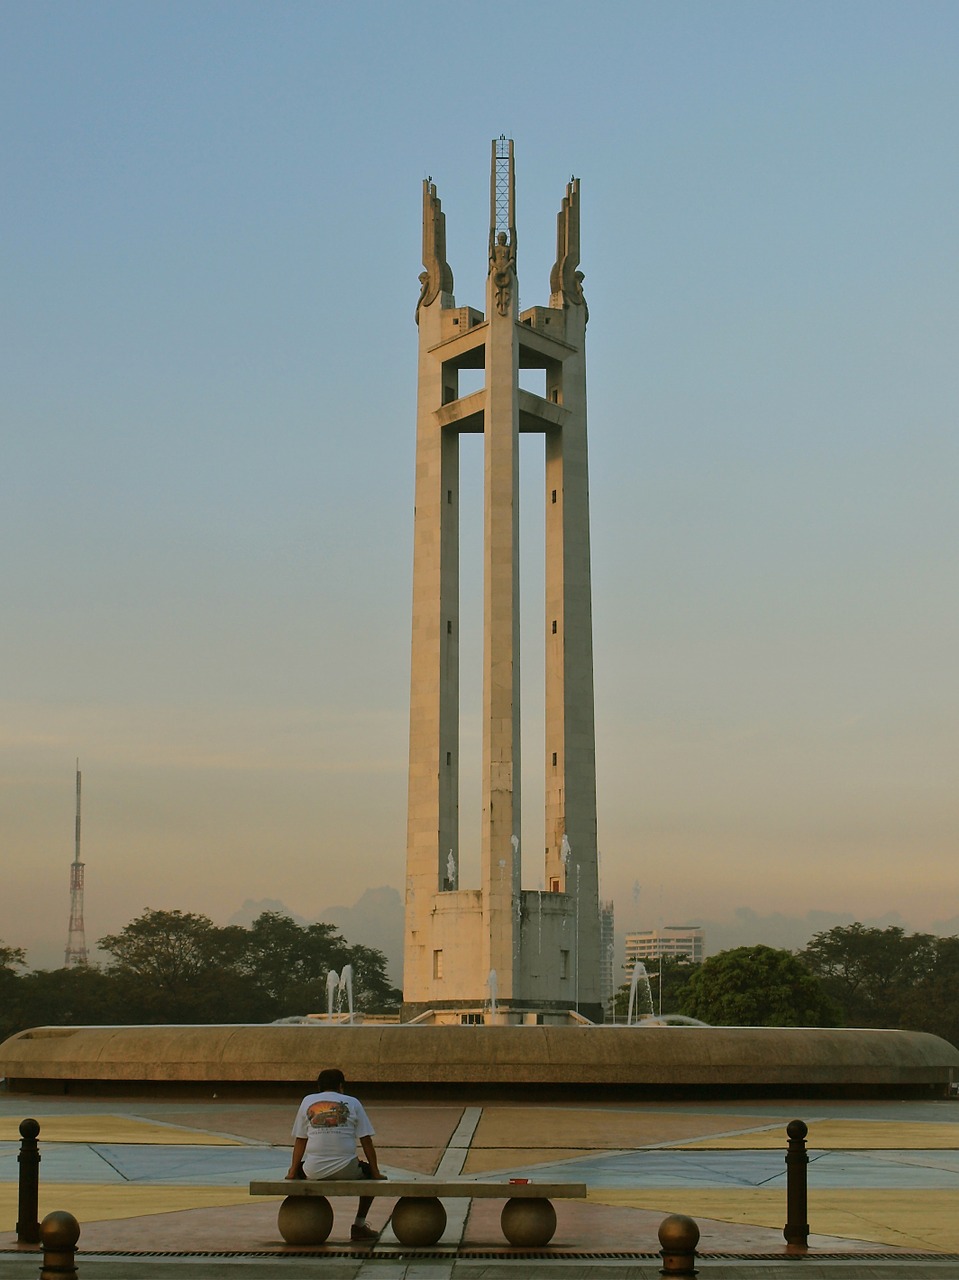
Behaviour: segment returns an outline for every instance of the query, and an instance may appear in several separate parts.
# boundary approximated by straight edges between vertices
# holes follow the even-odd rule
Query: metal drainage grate
[[[659,1261],[660,1253],[581,1251],[521,1251],[465,1249],[443,1251],[426,1249],[417,1249],[382,1251],[339,1249],[331,1248],[322,1250],[301,1249],[294,1253],[281,1253],[277,1251],[121,1250],[94,1249],[88,1252],[77,1250],[77,1258],[194,1258],[200,1261],[231,1258],[280,1260],[303,1258],[361,1259],[365,1262],[382,1262],[486,1260],[514,1261],[541,1260],[547,1261],[588,1260]]]
[[[789,1261],[794,1260],[814,1262],[829,1261],[871,1262],[876,1261],[925,1261],[948,1262],[959,1261],[959,1254],[951,1253],[898,1251],[894,1252],[870,1251],[828,1252],[815,1250],[803,1254],[769,1253],[742,1253],[696,1252],[697,1259],[716,1261]]]
[[[587,1250],[583,1251],[552,1249],[548,1251],[488,1250],[467,1248],[429,1249],[394,1249],[387,1251],[341,1248],[325,1248],[287,1253],[276,1250],[139,1250],[105,1249],[77,1250],[77,1258],[194,1258],[199,1260],[233,1258],[265,1259],[306,1258],[345,1258],[376,1262],[432,1260],[498,1260],[657,1261],[662,1257],[659,1252]],[[696,1252],[697,1260],[718,1262],[749,1261],[879,1262],[894,1261],[959,1262],[959,1253],[858,1251],[829,1252],[814,1250],[806,1254],[743,1252]],[[0,1249],[0,1258],[23,1257],[23,1250]]]

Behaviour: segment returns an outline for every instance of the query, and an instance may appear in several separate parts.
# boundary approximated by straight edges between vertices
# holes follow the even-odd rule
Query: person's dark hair
[[[345,1081],[342,1071],[338,1069],[325,1069],[319,1072],[317,1079],[317,1083],[320,1092],[337,1092],[342,1091]]]

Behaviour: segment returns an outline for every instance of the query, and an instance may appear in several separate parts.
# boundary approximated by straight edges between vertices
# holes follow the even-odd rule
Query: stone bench
[[[516,1247],[540,1247],[550,1243],[556,1228],[556,1215],[551,1199],[586,1199],[586,1184],[547,1182],[474,1182],[463,1180],[283,1180],[250,1182],[250,1195],[284,1196],[278,1215],[278,1230],[288,1244],[309,1245],[325,1243],[333,1227],[333,1211],[328,1198],[337,1196],[360,1197],[388,1196],[397,1200],[389,1222],[396,1237],[405,1246],[428,1246],[436,1243],[442,1235],[448,1219],[440,1198],[493,1198],[506,1200],[500,1220],[505,1238]]]

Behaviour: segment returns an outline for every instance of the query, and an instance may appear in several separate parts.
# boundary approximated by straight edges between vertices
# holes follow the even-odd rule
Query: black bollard
[[[673,1214],[664,1219],[659,1228],[658,1235],[661,1246],[660,1256],[664,1262],[659,1273],[664,1276],[681,1276],[694,1277],[698,1274],[695,1267],[696,1247],[700,1238],[700,1231],[695,1221],[690,1217],[679,1214]]]
[[[807,1178],[808,1156],[806,1149],[807,1124],[800,1120],[793,1120],[786,1127],[788,1141],[785,1159],[787,1174],[787,1221],[784,1227],[783,1234],[788,1246],[794,1249],[807,1249],[809,1232],[807,1198]]]
[[[38,1219],[38,1200],[40,1155],[37,1138],[41,1127],[35,1119],[27,1118],[20,1123],[19,1130],[22,1140],[18,1157],[19,1173],[18,1218],[16,1228],[18,1243],[37,1244],[40,1240],[40,1227]]]
[[[43,1261],[38,1280],[77,1280],[78,1274],[75,1263],[76,1247],[80,1232],[79,1224],[73,1215],[64,1211],[55,1211],[45,1216],[40,1228],[40,1234],[43,1250]]]

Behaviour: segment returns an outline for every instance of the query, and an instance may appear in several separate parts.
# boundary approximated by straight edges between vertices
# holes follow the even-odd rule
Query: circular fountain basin
[[[959,1075],[959,1049],[928,1033],[874,1029],[780,1028],[674,1026],[443,1026],[322,1024],[313,1026],[257,1025],[39,1027],[16,1034],[0,1044],[0,1070],[10,1089],[27,1090],[89,1086],[107,1091],[139,1085],[214,1084],[277,1086],[311,1083],[322,1066],[341,1065],[354,1087],[454,1089],[468,1087],[630,1088],[653,1092],[758,1093],[801,1091],[829,1094],[890,1092],[918,1095],[945,1095]]]

